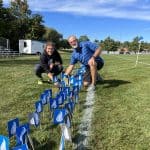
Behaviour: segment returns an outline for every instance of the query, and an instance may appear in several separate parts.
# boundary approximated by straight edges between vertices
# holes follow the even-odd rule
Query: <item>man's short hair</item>
[[[76,39],[78,38],[74,35],[70,35],[67,40],[69,41],[70,38],[75,38]]]

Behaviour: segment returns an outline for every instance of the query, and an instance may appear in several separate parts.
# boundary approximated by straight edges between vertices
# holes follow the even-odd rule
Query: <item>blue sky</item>
[[[145,41],[150,42],[150,0],[28,0],[29,8],[34,12],[41,14],[44,18],[44,24],[49,27],[56,29],[59,33],[63,34],[63,37],[66,38],[70,35],[74,34],[78,37],[82,35],[86,35],[92,40],[96,39],[100,40],[104,40],[105,38],[109,36],[116,40],[126,41],[126,40],[130,41],[136,36],[143,36]],[[3,0],[4,4],[8,6],[9,0]]]

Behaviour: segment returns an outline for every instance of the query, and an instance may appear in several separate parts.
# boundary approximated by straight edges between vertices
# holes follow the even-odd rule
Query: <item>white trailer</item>
[[[21,39],[20,41],[19,39],[19,53],[26,54],[41,54],[43,52],[45,44],[44,42],[33,40],[25,40]]]

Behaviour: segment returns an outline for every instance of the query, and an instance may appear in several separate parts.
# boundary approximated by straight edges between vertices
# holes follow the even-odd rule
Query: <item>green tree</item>
[[[117,51],[117,50],[119,46],[119,44],[112,39],[113,38],[108,37],[103,41],[101,41],[102,50],[103,49],[109,51]]]
[[[86,41],[90,41],[87,35],[81,35],[78,40],[80,41],[78,42]]]
[[[3,6],[3,0],[0,0],[0,10]]]
[[[95,44],[100,45],[100,41],[96,39],[95,38],[94,43],[97,43]]]
[[[67,48],[66,49],[72,48],[71,47],[68,42],[67,39],[62,39],[60,42],[59,47],[61,48],[65,48],[63,49]]]
[[[8,37],[9,34],[9,38],[11,42],[11,48],[15,49],[13,50],[18,50],[19,44],[19,39],[24,39],[26,38],[38,40],[43,38],[42,37],[45,32],[44,25],[42,24],[43,22],[42,18],[40,15],[36,14],[32,14],[31,9],[30,11],[29,7],[27,3],[27,0],[14,0],[9,4],[11,4],[9,9],[8,7],[8,11],[10,15],[11,13],[11,18],[9,17],[7,17],[7,22],[9,26],[10,27],[4,27],[4,25],[2,24],[5,29],[2,30],[5,31],[5,36],[3,37]],[[7,34],[6,32],[7,30]]]
[[[36,40],[42,40],[42,37],[46,31],[44,25],[42,23],[44,22],[42,16],[38,14],[33,14],[31,18],[29,20],[28,33],[25,34],[26,38]]]
[[[43,36],[43,40],[48,41],[53,41],[55,43],[57,48],[59,48],[60,44],[60,40],[61,41],[63,37],[62,34],[58,33],[55,29],[51,28],[46,28],[46,31],[44,35]]]
[[[139,45],[140,37],[138,36],[136,36],[130,44],[130,45],[129,49],[133,51],[138,51],[139,49]]]

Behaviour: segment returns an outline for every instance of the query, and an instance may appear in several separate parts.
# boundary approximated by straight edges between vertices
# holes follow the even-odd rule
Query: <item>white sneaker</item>
[[[87,89],[88,93],[90,91],[95,91],[95,85],[91,85],[93,84],[89,85],[89,87]]]

